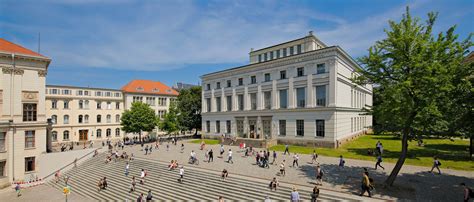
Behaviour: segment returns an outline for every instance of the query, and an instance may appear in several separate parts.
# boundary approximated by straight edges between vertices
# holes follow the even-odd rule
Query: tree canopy
[[[183,130],[196,129],[196,133],[201,127],[201,86],[197,86],[189,89],[182,89],[177,99],[177,108],[179,112],[178,121],[181,128],[179,129]]]
[[[408,150],[408,140],[418,138],[424,135],[440,135],[447,136],[460,135],[463,130],[455,123],[457,114],[466,114],[469,108],[457,106],[465,101],[462,97],[468,97],[467,93],[472,93],[472,85],[466,77],[472,74],[472,65],[466,65],[463,60],[472,44],[470,37],[463,41],[459,41],[455,32],[455,26],[450,27],[446,32],[433,35],[433,27],[438,15],[437,13],[428,13],[428,18],[424,24],[416,17],[412,17],[407,6],[406,12],[399,22],[389,21],[389,28],[385,30],[386,38],[377,42],[370,48],[367,56],[363,56],[359,60],[363,68],[358,71],[359,75],[355,80],[361,84],[370,83],[375,85],[374,93],[377,98],[371,111],[377,123],[376,132],[388,131],[401,136],[402,148],[400,157],[385,184],[392,185],[405,160]]]
[[[160,121],[159,126],[160,129],[167,132],[169,134],[171,134],[178,131],[180,128],[178,121],[178,110],[177,110],[175,101],[171,102],[170,103],[169,109],[168,111],[164,116],[163,120]]]
[[[128,133],[138,133],[141,141],[141,131],[151,132],[156,127],[158,123],[158,119],[153,109],[147,104],[140,102],[133,102],[130,110],[125,110],[122,115],[121,122],[122,130]]]

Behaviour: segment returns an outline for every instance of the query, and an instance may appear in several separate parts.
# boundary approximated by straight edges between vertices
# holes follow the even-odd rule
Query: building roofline
[[[249,54],[260,51],[267,49],[269,49],[273,48],[277,46],[283,45],[289,43],[290,43],[307,38],[310,37],[308,38],[313,38],[317,40],[318,42],[327,47],[328,46],[316,37],[317,36],[312,35],[308,35],[306,36],[292,40],[284,42],[274,45],[267,47],[262,48],[255,50],[251,51]]]
[[[77,86],[65,85],[57,85],[51,84],[53,85],[46,85],[46,88],[51,88],[52,86],[52,88],[56,87],[63,88],[67,88],[82,89],[99,90],[106,90],[115,91],[124,92],[120,89],[104,88],[88,87]]]

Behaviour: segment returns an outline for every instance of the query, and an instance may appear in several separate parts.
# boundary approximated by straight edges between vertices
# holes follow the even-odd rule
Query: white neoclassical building
[[[338,46],[328,46],[322,42],[310,32],[308,36],[250,52],[250,64],[221,71],[211,73],[201,76],[203,89],[202,94],[202,123],[203,133],[208,137],[225,134],[234,136],[241,140],[253,141],[257,140],[304,145],[313,145],[331,147],[337,147],[347,140],[360,134],[366,133],[372,127],[372,116],[364,114],[362,110],[364,106],[370,107],[372,103],[372,86],[368,85],[363,86],[355,84],[351,81],[356,69],[361,67],[345,51]]]

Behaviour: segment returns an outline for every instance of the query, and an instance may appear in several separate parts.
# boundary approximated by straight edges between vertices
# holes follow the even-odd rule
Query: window
[[[52,142],[57,142],[57,131],[52,131],[52,132],[51,135],[52,133],[51,139],[52,137]]]
[[[226,122],[226,133],[230,134],[231,132],[231,121],[229,120],[227,121]]]
[[[26,157],[25,160],[25,172],[28,172],[35,171],[35,157]]]
[[[63,140],[64,140],[68,141],[69,139],[69,131],[67,130],[63,132]]]
[[[316,86],[316,106],[326,106],[326,85],[321,85],[323,86]]]
[[[81,90],[79,90],[75,93],[78,95],[82,96],[83,95],[83,91]]]
[[[206,98],[207,112],[211,112],[211,98]]]
[[[288,106],[288,95],[287,97],[288,92],[287,89],[283,89],[285,90],[280,90],[279,92],[280,104],[280,108],[287,108]]]
[[[0,151],[6,151],[6,146],[5,148],[6,142],[6,132],[0,132]]]
[[[146,103],[151,106],[155,106],[155,97],[146,97]]]
[[[57,109],[57,100],[52,100],[51,104],[52,103],[51,109],[52,108],[53,109]]]
[[[116,105],[116,109],[120,109],[120,102],[116,102],[115,105]]]
[[[84,103],[84,107],[85,109],[89,109],[89,100],[85,100]]]
[[[227,111],[232,111],[232,96],[226,96],[227,107]]]
[[[244,111],[244,97],[241,93],[241,95],[238,95],[238,110],[242,111],[243,109]]]
[[[25,148],[34,148],[35,146],[35,131],[33,130],[29,130],[31,131],[25,131]]]
[[[6,162],[7,161],[0,161],[0,177],[5,177],[6,176],[5,172],[6,168],[5,170]]]
[[[294,46],[290,47],[290,51],[289,55],[293,55],[294,53],[294,47],[292,47]]]
[[[107,102],[107,109],[110,109],[108,110],[112,109],[112,107],[111,102]]]
[[[69,109],[69,101],[65,100],[64,103],[64,109]]]
[[[101,109],[101,102],[100,101],[96,101],[97,103],[97,109]]]
[[[297,106],[298,108],[302,108],[305,107],[305,88],[303,87],[304,88],[299,88],[295,89],[297,90]]]
[[[322,74],[326,72],[325,65],[324,63],[320,64],[317,64],[317,74]]]
[[[286,57],[287,55],[287,49],[285,47],[283,50],[283,57]]]
[[[325,135],[325,121],[323,120],[316,120],[316,136],[319,137],[324,137]]]
[[[216,89],[220,89],[221,87],[220,82],[217,82],[216,85]]]
[[[71,91],[67,89],[63,90],[63,95],[71,95]]]
[[[269,82],[271,80],[271,76],[270,73],[266,73],[264,76],[265,82]]]
[[[115,120],[116,118],[116,123],[119,123],[120,121],[120,115],[117,114]]]
[[[251,84],[256,84],[257,80],[256,82],[256,76],[251,76]]]
[[[88,123],[89,117],[89,115],[85,115],[84,118],[84,123]]]
[[[101,95],[102,97],[102,92],[101,91],[97,91],[95,94],[95,95],[100,97]]]
[[[239,78],[238,81],[238,85],[241,86],[243,85],[243,78]]]
[[[107,129],[106,130],[106,137],[110,137],[111,135],[111,129],[109,128]]]
[[[296,120],[296,135],[299,136],[304,136],[304,120]]]
[[[284,71],[280,71],[280,79],[286,79],[286,70],[282,70]]]
[[[58,94],[58,89],[50,89],[50,94]]]
[[[87,96],[91,95],[90,94],[89,91],[84,91],[84,95]]]
[[[101,138],[101,129],[97,129],[96,134],[97,138]]]
[[[69,115],[64,115],[63,118],[63,123],[65,124],[69,124]]]
[[[271,61],[274,57],[273,58],[274,54],[272,50],[270,53],[270,59]]]
[[[279,58],[280,56],[280,50],[276,50],[276,56],[274,57]]]
[[[279,120],[279,135],[282,136],[286,136],[286,120]]]
[[[210,90],[211,88],[211,84],[207,84],[206,86],[206,90]]]
[[[106,121],[107,123],[111,123],[111,115],[107,115],[106,117]]]
[[[267,109],[271,109],[272,101],[271,95],[271,91],[266,91],[268,92],[264,92],[264,108]]]
[[[267,59],[267,53],[264,53],[264,61],[267,61],[268,57]]]
[[[112,93],[110,92],[106,92],[105,95],[107,97],[112,97]]]
[[[304,67],[301,67],[297,68],[297,77],[305,76],[304,75]]]
[[[84,105],[83,100],[79,100],[79,109],[83,109],[84,107]]]
[[[24,122],[35,121],[37,120],[37,104],[28,103],[24,103],[23,106],[23,120]]]
[[[261,62],[262,60],[261,54],[259,54],[258,57],[258,62]]]
[[[121,94],[117,92],[115,93],[115,97],[121,97]],[[155,90],[155,89],[154,89]],[[155,91],[154,91],[155,92]]]
[[[206,121],[206,132],[210,133],[210,121]]]
[[[216,109],[219,113],[221,110],[221,97],[216,97]]]
[[[143,101],[143,97],[139,96],[133,96],[133,101],[131,102],[142,102]]]
[[[79,115],[78,118],[78,123],[83,123],[83,115]]]
[[[57,124],[57,115],[52,115],[51,118],[52,124]]]
[[[97,115],[97,120],[96,121],[97,123],[101,123],[101,115]]]
[[[251,109],[252,110],[256,110],[257,108],[257,98],[256,93],[250,93]]]
[[[115,132],[115,136],[118,137],[120,137],[120,128],[116,128]]]
[[[300,54],[302,51],[302,45],[300,44],[301,45],[297,45],[297,54]]]
[[[231,85],[231,80],[227,80],[227,87],[229,87],[230,89]]]
[[[220,133],[220,121],[216,121],[216,132],[219,133]]]

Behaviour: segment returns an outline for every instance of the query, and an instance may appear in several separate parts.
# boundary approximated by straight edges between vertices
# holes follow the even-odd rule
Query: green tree
[[[121,122],[122,130],[128,133],[138,133],[141,142],[141,135],[142,131],[151,132],[157,126],[158,122],[158,118],[155,113],[153,109],[147,104],[140,102],[133,102],[130,110],[125,110],[122,115]]]
[[[185,89],[181,90],[179,95],[177,99],[177,106],[179,113],[178,120],[179,124],[182,128],[179,129],[183,130],[196,129],[196,135],[197,131],[201,129],[201,86],[197,86],[189,89]]]
[[[178,121],[178,114],[175,101],[171,102],[170,103],[169,109],[168,111],[164,116],[163,120],[160,121],[159,126],[161,130],[165,131],[169,134],[172,134],[178,131],[180,128]]]
[[[372,83],[378,88],[374,91],[379,98],[371,111],[377,121],[378,127],[376,132],[388,131],[401,137],[402,146],[400,156],[394,168],[385,183],[391,187],[403,165],[408,152],[408,141],[426,135],[441,135],[450,136],[458,129],[448,120],[451,116],[446,116],[448,106],[454,105],[450,97],[457,87],[455,74],[466,68],[462,62],[465,55],[472,45],[470,37],[462,42],[457,41],[458,36],[454,34],[455,26],[451,27],[444,33],[439,33],[436,37],[431,33],[438,13],[429,13],[427,23],[422,23],[419,18],[411,17],[408,7],[400,22],[389,21],[390,28],[385,31],[387,37],[369,48],[369,54],[359,59],[363,67],[359,72],[359,76],[355,79],[359,84]]]

